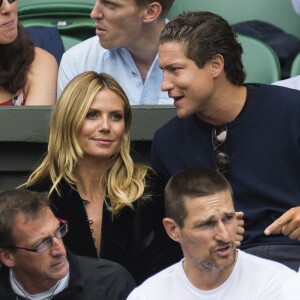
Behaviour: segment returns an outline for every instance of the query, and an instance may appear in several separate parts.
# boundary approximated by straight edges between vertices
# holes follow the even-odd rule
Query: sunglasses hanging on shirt
[[[228,133],[226,124],[223,124],[223,125],[215,127],[212,132],[212,140],[214,156],[214,165],[217,171],[223,174],[229,171],[230,162],[229,159],[226,149],[225,143],[227,138]]]

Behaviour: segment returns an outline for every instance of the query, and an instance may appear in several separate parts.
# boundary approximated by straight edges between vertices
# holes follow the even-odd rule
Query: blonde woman
[[[130,155],[130,140],[129,131],[132,117],[130,104],[121,87],[111,76],[103,73],[85,72],[72,80],[65,89],[55,107],[51,117],[48,151],[44,159],[25,184],[27,188],[38,191],[49,191],[53,211],[56,216],[69,221],[69,232],[64,238],[65,245],[77,255],[106,258],[118,262],[127,268],[138,283],[156,270],[152,260],[158,260],[148,247],[153,239],[153,226],[161,220],[163,210],[160,203],[151,199],[151,191],[147,190],[147,185],[153,185],[154,175],[148,175],[150,171],[147,166],[134,163]]]

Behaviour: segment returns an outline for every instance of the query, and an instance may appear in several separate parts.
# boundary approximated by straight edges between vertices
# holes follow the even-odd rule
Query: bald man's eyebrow
[[[200,227],[211,226],[215,225],[218,221],[216,217],[214,216],[212,216],[204,220],[199,221],[192,225],[192,228],[196,228]],[[223,221],[230,220],[234,218],[235,218],[235,212],[227,212],[229,213],[224,213],[222,219]]]
[[[212,216],[213,217],[210,217],[204,220],[199,221],[192,225],[193,228],[203,227],[205,226],[209,226],[215,224],[217,222],[216,218]]]

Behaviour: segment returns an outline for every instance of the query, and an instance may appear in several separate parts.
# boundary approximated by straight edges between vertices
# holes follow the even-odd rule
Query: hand
[[[236,237],[235,242],[235,244],[237,248],[240,247],[241,243],[242,239],[243,241],[244,229],[244,219],[243,221],[244,214],[241,210],[240,212],[236,212],[237,225],[238,225]]]
[[[284,235],[289,237],[290,239],[295,240],[300,240],[300,207],[295,207],[290,209],[281,216],[270,225],[264,231],[265,235],[276,234],[282,233]]]

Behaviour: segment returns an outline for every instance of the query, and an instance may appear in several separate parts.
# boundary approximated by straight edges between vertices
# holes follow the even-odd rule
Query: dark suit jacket
[[[135,286],[133,279],[128,272],[118,264],[103,259],[99,260],[85,257],[75,256],[68,252],[69,272],[69,280],[68,287],[50,299],[71,300],[93,300],[97,299],[106,300],[125,300]],[[11,286],[9,278],[9,268],[3,265],[0,269],[0,300],[20,300],[25,298],[16,295]]]

